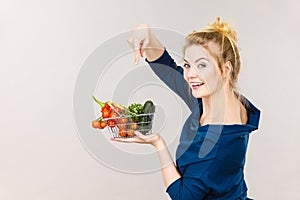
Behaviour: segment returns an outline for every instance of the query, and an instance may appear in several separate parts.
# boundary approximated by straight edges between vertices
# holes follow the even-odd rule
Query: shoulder
[[[247,115],[247,124],[251,129],[251,131],[258,129],[259,125],[260,117],[261,113],[260,109],[257,108],[249,99],[244,96],[242,96],[243,100],[242,102],[245,107]]]

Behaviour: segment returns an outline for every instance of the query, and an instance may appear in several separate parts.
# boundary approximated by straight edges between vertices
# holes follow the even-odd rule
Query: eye
[[[190,65],[188,63],[184,63],[183,66],[185,68],[190,68]]]
[[[208,66],[204,63],[201,63],[196,66],[198,67],[204,67]]]

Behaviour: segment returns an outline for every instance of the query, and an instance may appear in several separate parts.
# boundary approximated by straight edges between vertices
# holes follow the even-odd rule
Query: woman
[[[140,56],[146,55],[146,60],[154,72],[175,92],[183,99],[190,109],[191,113],[184,125],[176,153],[176,165],[172,160],[164,140],[159,134],[144,136],[138,133],[135,138],[115,138],[114,141],[125,142],[130,142],[151,144],[156,148],[161,164],[161,169],[163,180],[171,199],[197,200],[202,199],[247,199],[247,188],[244,178],[244,165],[249,133],[258,128],[260,112],[254,105],[237,91],[236,84],[240,68],[240,55],[236,44],[237,38],[236,33],[228,23],[224,23],[218,18],[206,28],[190,33],[186,38],[184,49],[184,63],[182,67],[177,66],[164,47],[153,34],[148,26],[144,24],[137,27],[132,33],[128,41],[135,52],[135,62],[139,62]]]

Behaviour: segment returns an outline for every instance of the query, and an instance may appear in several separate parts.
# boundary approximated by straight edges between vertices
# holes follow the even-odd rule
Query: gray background
[[[57,0],[47,1],[9,1],[0,0],[0,88],[1,94],[0,115],[1,119],[0,134],[0,199],[11,200],[22,199],[35,200],[130,199],[167,199],[160,172],[137,175],[119,172],[106,167],[97,161],[86,151],[77,133],[73,115],[73,92],[77,76],[87,57],[103,42],[120,33],[128,31],[138,23],[145,22],[153,26],[173,30],[183,34],[202,27],[219,16],[233,24],[239,35],[243,66],[240,77],[240,87],[243,93],[262,110],[260,129],[252,134],[250,142],[245,173],[250,196],[256,199],[299,199],[300,157],[297,152],[300,142],[299,113],[299,63],[298,59],[300,27],[299,3],[295,0],[277,1],[266,0],[244,1],[186,1],[182,2],[153,0],[147,1],[120,0],[100,1]]]

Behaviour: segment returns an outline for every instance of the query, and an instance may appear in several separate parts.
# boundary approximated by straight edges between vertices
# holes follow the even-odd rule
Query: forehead
[[[193,62],[200,57],[203,57],[208,58],[208,56],[209,56],[207,51],[200,45],[190,45],[192,46],[188,46],[185,50],[184,55],[184,59],[190,62]]]
[[[216,56],[220,54],[220,47],[214,42],[208,42],[205,46],[205,48],[199,44],[193,44],[189,46],[185,49],[184,56],[185,59],[191,62],[192,62],[199,58],[200,57],[204,57],[210,60],[214,60],[212,54]]]

